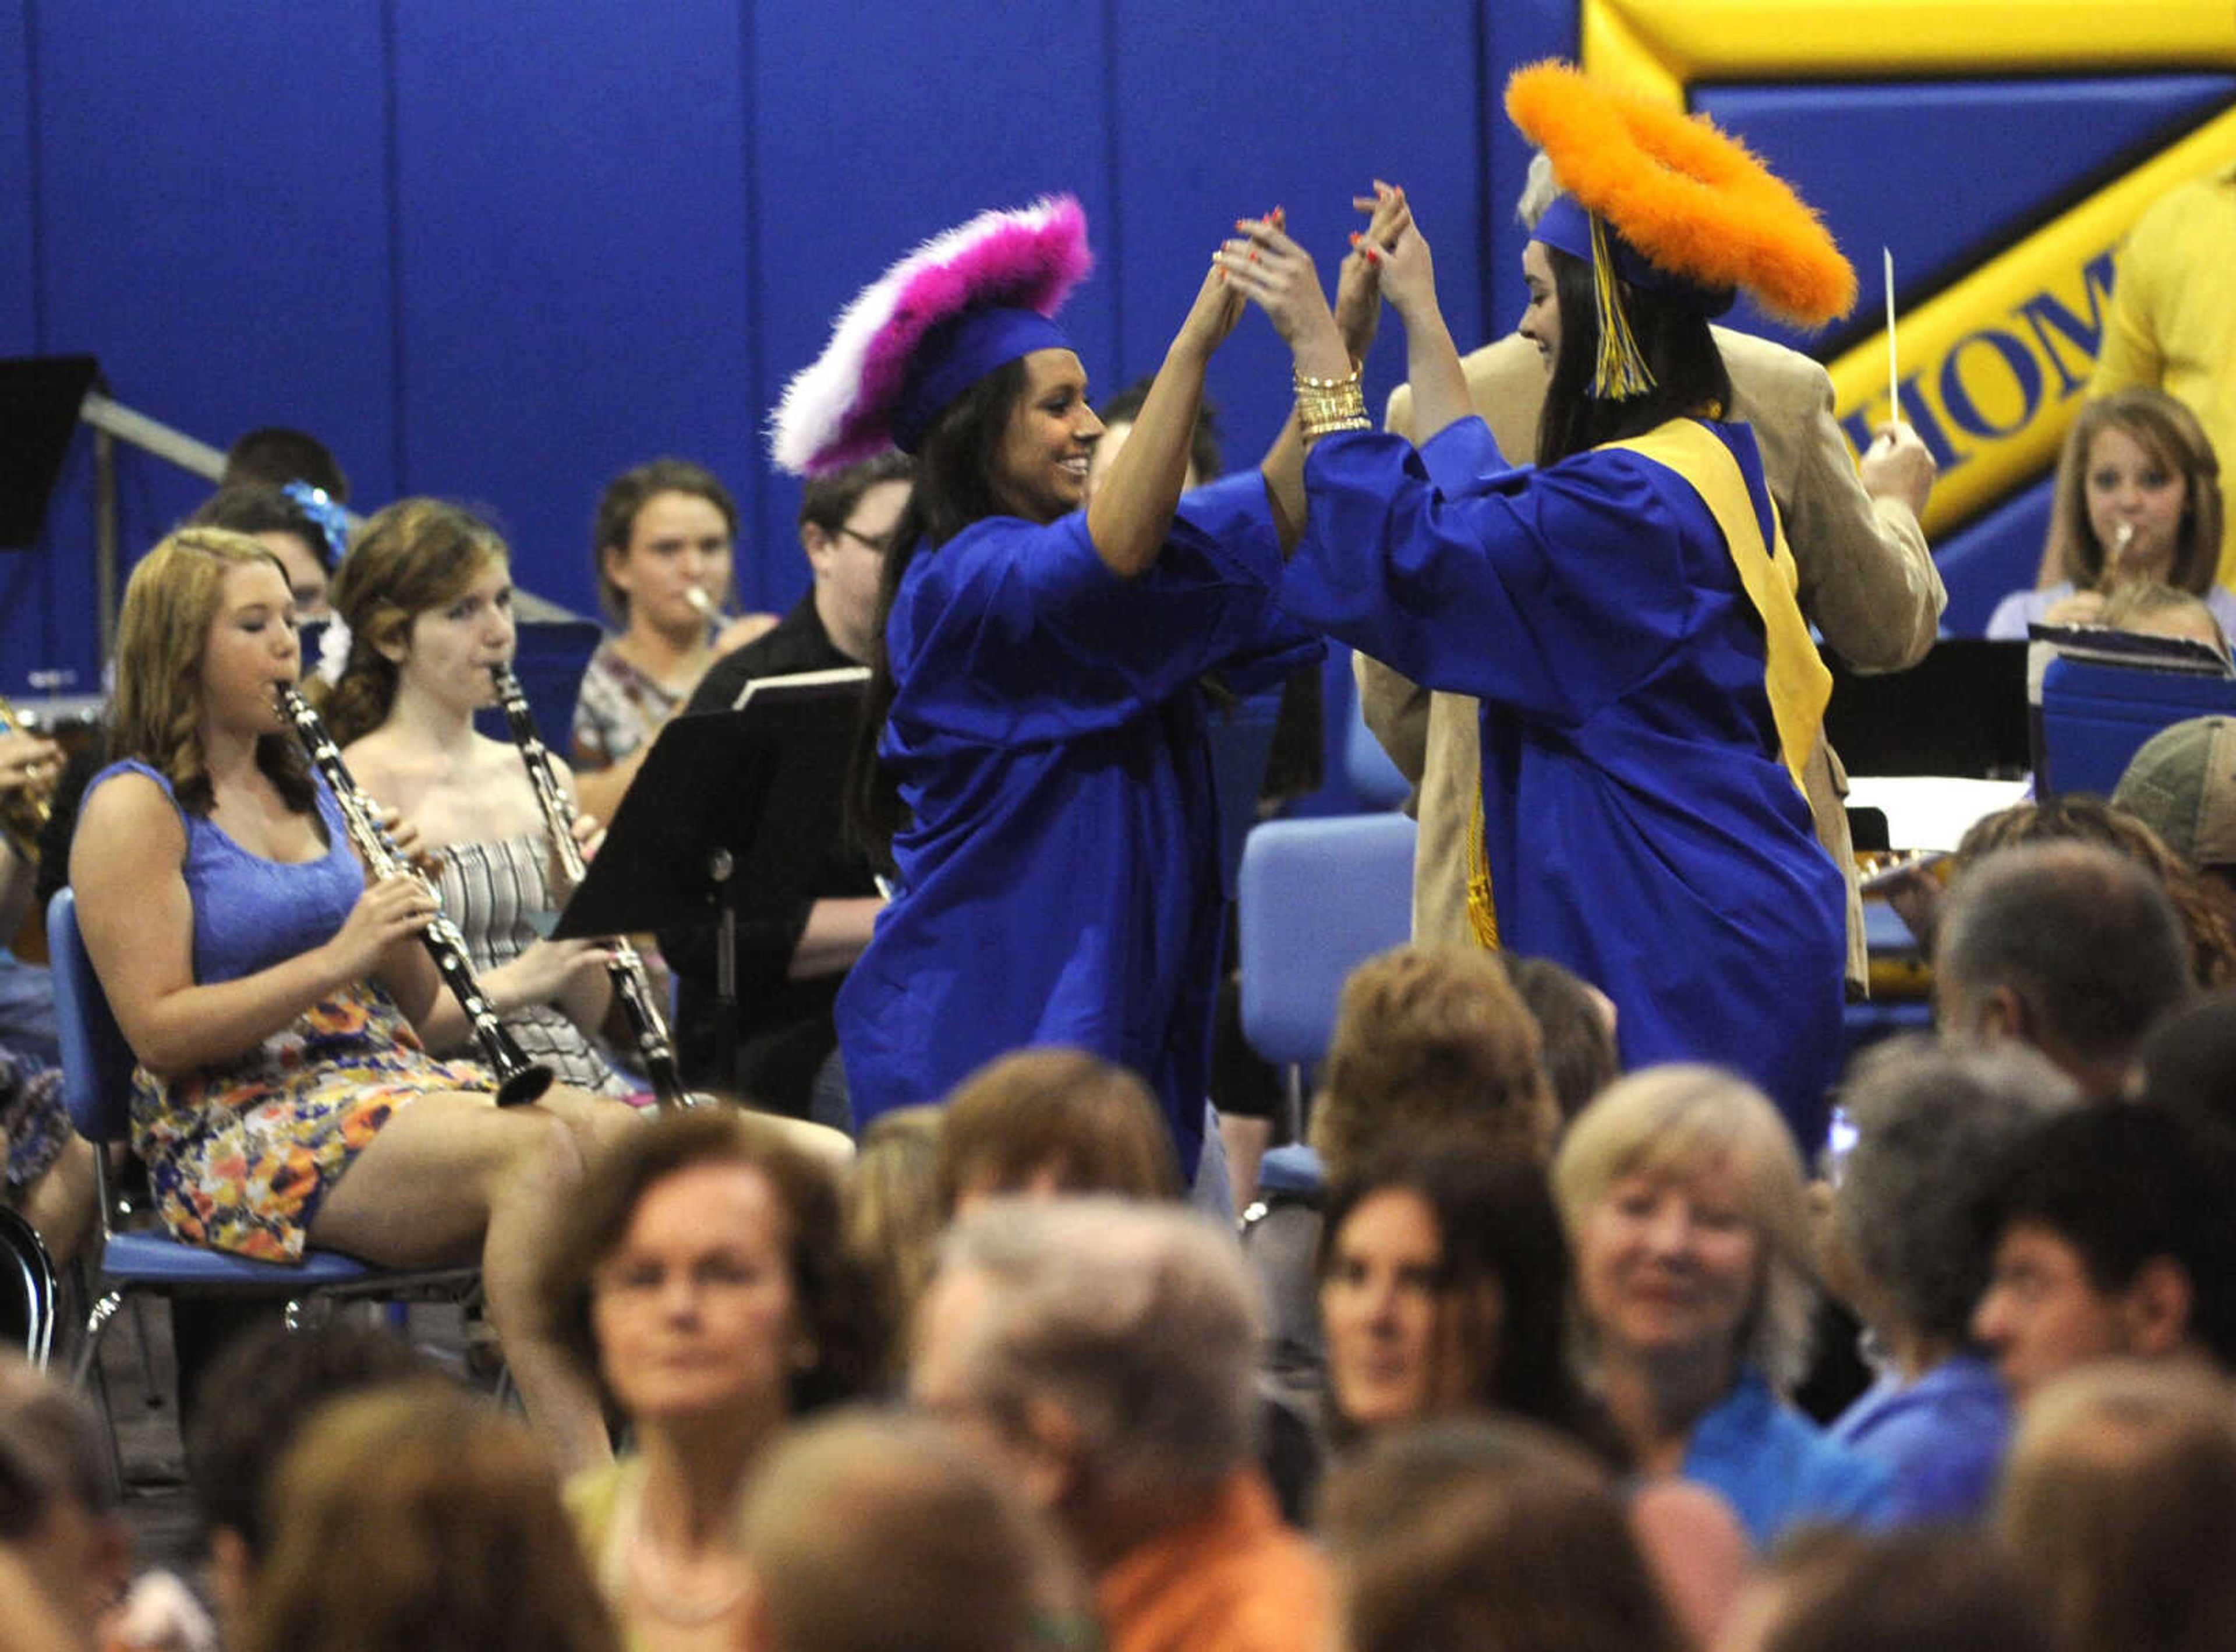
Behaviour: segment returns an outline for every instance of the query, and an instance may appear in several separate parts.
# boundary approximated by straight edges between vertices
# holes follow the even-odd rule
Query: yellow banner
[[[1695,80],[1858,81],[1950,75],[2127,74],[2236,68],[2236,4],[2228,0],[1582,0],[1581,49],[1585,68],[1680,108]],[[2118,244],[2146,207],[2174,187],[2236,161],[2236,109],[2217,118],[1897,319],[1904,411],[1933,448],[1943,469],[1924,522],[1930,532],[1946,531],[2026,485],[2049,466],[2088,380],[2104,331]],[[1880,331],[1830,365],[1843,425],[1860,450],[1889,411],[1886,339]],[[1869,306],[1878,305],[1877,248],[1850,248]]]
[[[2231,110],[2117,181],[1897,320],[1904,413],[1935,449],[1943,468],[1924,521],[1930,533],[1960,523],[2029,481],[2053,462],[2069,418],[2085,392],[2108,315],[2115,247],[2145,208],[2176,186],[2236,160],[2236,112]],[[1888,412],[1887,345],[1881,331],[1830,365],[1838,416],[1859,448]],[[1878,260],[1851,248],[1867,279]],[[1865,279],[1866,303],[1877,299],[1873,284]]]

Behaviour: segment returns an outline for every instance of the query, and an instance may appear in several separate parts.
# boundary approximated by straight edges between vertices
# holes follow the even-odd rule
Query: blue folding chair
[[[1302,1068],[1325,1055],[1343,980],[1365,958],[1410,940],[1415,822],[1400,813],[1269,821],[1254,828],[1246,845],[1237,885],[1241,1023],[1246,1038],[1266,1061],[1290,1068],[1291,1130],[1301,1128]]]
[[[134,1056],[118,1026],[84,948],[75,913],[74,892],[66,888],[53,897],[47,920],[66,1104],[75,1129],[95,1146],[99,1221],[87,1259],[92,1304],[72,1366],[72,1381],[82,1385],[95,1366],[102,1338],[120,1307],[135,1294],[276,1300],[284,1302],[289,1328],[301,1325],[306,1303],[325,1306],[343,1300],[447,1300],[462,1298],[478,1285],[478,1267],[391,1272],[332,1251],[307,1250],[299,1266],[255,1260],[178,1241],[160,1231],[128,1230],[118,1224],[126,1214],[109,1181],[107,1149],[128,1139]]]

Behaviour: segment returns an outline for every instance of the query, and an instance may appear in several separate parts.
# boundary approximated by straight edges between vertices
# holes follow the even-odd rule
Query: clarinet
[[[442,978],[469,1019],[483,1060],[497,1076],[497,1100],[501,1107],[533,1102],[549,1089],[554,1076],[549,1067],[530,1062],[499,1020],[472,973],[463,936],[441,911],[436,892],[388,836],[375,803],[357,785],[319,714],[291,684],[274,684],[278,705],[336,800],[350,839],[374,878],[406,877],[417,880],[438,904],[421,937]]]
[[[586,868],[573,832],[576,816],[573,803],[559,783],[549,749],[540,739],[530,708],[516,676],[502,662],[489,668],[510,731],[536,794],[561,870],[570,888],[581,885]],[[684,1087],[678,1072],[669,1030],[657,1004],[640,955],[624,937],[610,938],[608,973],[635,1039],[637,1056],[661,1108],[698,1106],[701,1099]]]

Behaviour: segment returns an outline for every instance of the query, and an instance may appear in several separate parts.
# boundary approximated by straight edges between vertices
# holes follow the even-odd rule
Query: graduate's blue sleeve
[[[1474,472],[1465,491],[1448,494],[1432,480],[1424,457],[1398,438],[1370,432],[1338,433],[1317,442],[1306,461],[1307,526],[1280,589],[1290,612],[1425,686],[1494,701],[1537,722],[1578,727],[1654,670],[1687,629],[1693,597],[1685,574],[1686,484],[1665,468],[1629,452],[1592,452],[1546,469],[1496,469],[1496,447],[1462,420],[1430,441],[1439,463]],[[1694,529],[1713,529],[1693,497]]]
[[[1417,451],[1429,481],[1449,499],[1482,490],[1492,480],[1505,477],[1513,468],[1503,456],[1487,425],[1480,417],[1470,415],[1454,421],[1419,446]]]
[[[1312,654],[1312,635],[1279,609],[1269,589],[1282,563],[1262,479],[1253,470],[1189,492],[1154,564],[1132,580],[1115,575],[1092,546],[1082,512],[1042,526],[1003,517],[977,523],[911,568],[887,629],[898,690],[894,711],[967,738],[1000,742],[1052,739],[1125,723],[1169,699],[1207,673],[1270,658],[1282,669]]]

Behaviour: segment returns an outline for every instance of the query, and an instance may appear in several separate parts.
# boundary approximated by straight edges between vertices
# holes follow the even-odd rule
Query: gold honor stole
[[[1703,423],[1680,418],[1634,438],[1607,444],[1603,447],[1632,451],[1674,472],[1694,490],[1724,536],[1743,589],[1765,627],[1766,647],[1765,681],[1783,760],[1798,790],[1804,790],[1803,769],[1818,736],[1832,681],[1797,605],[1798,571],[1772,502],[1773,537],[1766,546],[1744,476],[1732,451]],[[1483,806],[1478,789],[1468,837],[1467,906],[1471,931],[1479,944],[1496,951],[1499,943],[1484,839]]]

